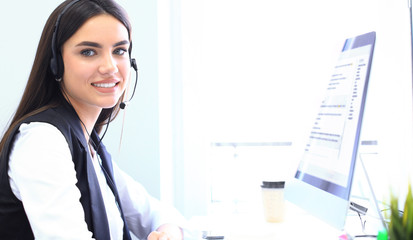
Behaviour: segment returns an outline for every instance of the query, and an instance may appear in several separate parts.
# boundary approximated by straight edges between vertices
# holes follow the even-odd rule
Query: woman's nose
[[[103,57],[103,58],[99,67],[99,72],[104,75],[117,73],[118,71],[117,63],[116,61],[111,54],[105,54]]]

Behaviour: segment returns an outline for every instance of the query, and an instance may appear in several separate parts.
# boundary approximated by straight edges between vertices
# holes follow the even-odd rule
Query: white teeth
[[[103,83],[95,84],[97,83],[92,83],[93,86],[103,88],[110,88],[115,86],[117,84],[115,83]]]

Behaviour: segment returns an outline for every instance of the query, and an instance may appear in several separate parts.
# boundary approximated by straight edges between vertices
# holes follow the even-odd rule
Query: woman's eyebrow
[[[114,44],[113,47],[117,47],[117,46],[129,44],[129,41],[128,40],[125,40],[121,41],[117,43]]]
[[[102,48],[102,45],[99,44],[95,42],[87,41],[84,41],[80,42],[80,43],[76,45],[76,47],[81,46],[87,46],[91,47]]]
[[[80,43],[76,45],[76,47],[81,46],[87,46],[91,47],[102,48],[102,45],[98,43],[89,41],[84,41],[80,42]],[[122,45],[129,44],[129,41],[128,40],[124,40],[119,42],[118,42],[113,45],[113,47],[116,47]]]

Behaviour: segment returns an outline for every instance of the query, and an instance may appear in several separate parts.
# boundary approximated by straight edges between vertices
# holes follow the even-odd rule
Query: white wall
[[[0,73],[2,77],[2,82],[3,86],[0,90],[0,129],[3,130],[17,106],[22,94],[30,72],[37,46],[43,26],[48,16],[55,7],[61,1],[53,0],[47,0],[40,8],[38,2],[32,1],[23,1],[26,7],[22,8],[22,2],[18,1],[8,2],[0,9],[0,22],[1,30],[0,49],[2,53],[0,59]]]

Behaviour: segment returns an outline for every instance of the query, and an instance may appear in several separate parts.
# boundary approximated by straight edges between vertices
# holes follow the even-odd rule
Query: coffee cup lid
[[[285,181],[263,181],[261,187],[264,188],[284,188],[285,184]]]

